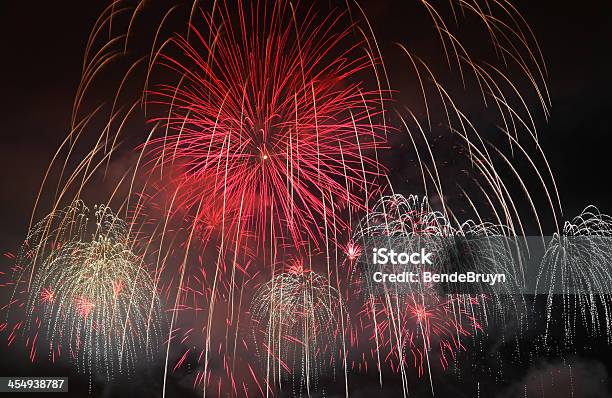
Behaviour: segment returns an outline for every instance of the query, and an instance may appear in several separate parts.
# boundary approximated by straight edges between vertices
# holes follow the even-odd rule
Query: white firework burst
[[[18,258],[15,279],[15,297],[24,292],[27,317],[22,327],[34,352],[41,347],[48,348],[50,357],[54,360],[66,354],[80,370],[109,380],[120,374],[129,374],[140,361],[154,358],[162,343],[163,315],[155,283],[144,266],[143,257],[136,254],[130,241],[128,225],[104,205],[96,206],[92,220],[88,209],[79,201],[64,209],[51,214],[32,228]]]
[[[253,323],[253,334],[259,355],[265,367],[266,379],[281,385],[283,380],[291,380],[295,392],[308,391],[316,387],[319,377],[329,370],[333,373],[335,367],[339,360],[338,347],[342,334],[341,319],[345,314],[345,309],[340,295],[337,289],[331,287],[327,279],[313,271],[304,269],[300,262],[290,267],[288,271],[277,275],[260,287],[255,294],[251,307],[251,312]]]

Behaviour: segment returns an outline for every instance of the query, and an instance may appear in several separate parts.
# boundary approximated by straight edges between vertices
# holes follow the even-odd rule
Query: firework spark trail
[[[546,249],[537,278],[536,291],[546,293],[546,328],[544,343],[548,340],[550,331],[555,325],[557,318],[553,317],[553,301],[557,295],[562,302],[562,325],[565,344],[570,346],[573,342],[578,325],[583,325],[592,335],[604,335],[609,343],[612,342],[611,320],[612,304],[609,299],[612,291],[612,252],[610,245],[612,234],[612,216],[600,213],[595,206],[589,206],[571,221],[566,221],[561,232],[554,234]]]
[[[408,294],[391,294],[383,299],[377,299],[371,304],[376,313],[364,315],[378,318],[375,331],[381,342],[380,347],[388,352],[384,358],[396,372],[400,373],[403,366],[411,363],[416,369],[419,377],[423,376],[426,365],[431,377],[430,362],[430,356],[435,355],[443,368],[449,367],[449,356],[455,359],[456,352],[467,348],[462,344],[461,339],[468,338],[478,331],[483,330],[481,326],[460,296],[447,296],[438,294],[434,291],[418,293]],[[437,343],[438,347],[431,346]],[[371,311],[368,307],[365,311]]]
[[[536,126],[526,98],[510,74],[510,67],[514,66],[532,87],[546,116],[550,105],[546,84],[546,69],[541,52],[532,30],[518,10],[507,0],[493,2],[474,0],[451,3],[455,25],[447,23],[444,13],[432,4],[422,0],[421,4],[430,16],[443,48],[446,63],[457,70],[463,87],[467,88],[471,73],[487,109],[492,102],[497,110],[502,132],[507,138],[512,155],[519,144],[519,130],[525,130],[535,142],[534,151],[543,156],[542,150],[537,143]],[[442,112],[451,131],[455,131],[460,139],[466,141],[465,148],[485,179],[475,184],[484,188],[483,194],[497,215],[507,219],[497,219],[498,223],[513,227],[519,220],[513,200],[506,192],[506,183],[498,175],[489,143],[481,137],[473,123],[467,118],[451,95],[450,87],[435,76],[424,60],[412,53],[408,47],[400,45],[410,60],[422,91],[430,131],[425,132],[415,118],[416,127],[424,136],[431,133],[433,103],[437,96],[443,108]],[[146,7],[144,2],[118,1],[113,2],[102,14],[92,30],[84,60],[83,77],[75,103],[73,115],[76,130],[88,91],[92,90],[94,76],[118,58],[127,56],[128,43],[135,34],[138,19]],[[154,70],[177,38],[164,39],[163,28],[170,18],[180,14],[175,6],[163,11],[149,51],[130,66],[116,93],[103,141],[117,142],[117,137],[111,137],[110,119],[122,119],[116,106],[126,79],[137,66],[146,66],[146,77],[142,100],[145,108]],[[415,116],[411,110],[407,116],[403,110],[399,115],[415,147],[423,175],[425,195],[430,196],[427,191],[432,188],[442,200],[449,187],[444,188],[439,173],[440,161],[436,159],[430,141],[426,139],[425,147],[417,149],[413,129],[409,122]],[[459,8],[465,19],[473,17],[489,37],[499,65],[494,62],[477,62],[470,52],[471,48],[461,41],[461,31],[451,29],[460,22],[455,7]],[[368,27],[367,31],[355,26],[362,35],[368,50],[367,56],[373,64],[381,62],[382,54],[364,10],[355,4]],[[200,56],[205,65],[214,64],[217,56],[215,41],[222,29],[223,22],[217,22],[213,29],[205,29],[207,38],[200,37],[212,51],[204,50],[208,57]],[[554,215],[556,187],[553,180],[542,174],[541,179]],[[228,3],[222,2],[213,6],[209,21],[214,22],[214,16],[227,14]],[[194,26],[202,13],[195,2],[190,8],[189,25]],[[382,79],[388,82],[387,73],[382,64],[380,70],[373,68],[380,87]],[[199,40],[197,35],[191,30],[183,35],[189,47]],[[128,28],[126,32],[113,28],[121,18],[126,18]],[[248,40],[248,33],[240,34],[231,31],[238,42]],[[241,12],[241,23],[249,22],[247,10]],[[432,83],[433,95],[429,95],[425,84],[430,79]],[[274,10],[287,6],[282,2],[272,2]],[[476,160],[472,158],[475,149],[479,149],[482,159]],[[544,159],[543,167],[550,175],[550,168]],[[182,80],[170,86],[179,90]],[[384,101],[382,91],[378,90],[381,105]],[[553,185],[553,193],[549,193],[548,183]],[[532,171],[539,173],[535,163]],[[244,97],[242,91],[236,98]],[[165,128],[164,137],[170,132]],[[382,120],[384,127],[389,122]],[[385,113],[384,106],[379,112]],[[174,102],[175,91],[171,96]],[[173,150],[166,154],[172,156]]]
[[[164,333],[161,306],[152,280],[143,266],[143,259],[133,252],[127,233],[127,224],[118,218],[104,205],[96,207],[93,224],[90,220],[91,213],[80,201],[67,208],[51,214],[34,226],[18,256],[12,283],[15,306],[26,308],[26,319],[19,322],[19,329],[27,339],[26,345],[30,345],[32,361],[40,347],[49,348],[49,356],[54,362],[63,353],[68,353],[80,371],[112,380],[118,375],[131,373],[138,362],[156,357]]]
[[[427,366],[432,392],[434,388],[430,370],[431,332],[430,321],[451,319],[447,316],[423,317],[424,314],[431,314],[443,307],[438,307],[437,293],[421,291],[412,296],[407,293],[399,294],[385,288],[379,296],[374,292],[368,292],[369,283],[366,283],[364,305],[360,315],[365,319],[366,327],[372,330],[370,340],[375,341],[377,368],[382,383],[382,362],[388,362],[393,370],[401,374],[403,393],[408,395],[407,368],[412,362],[419,376],[423,375],[424,366]],[[373,207],[372,211],[361,221],[351,241],[364,245],[369,237],[408,236],[427,236],[445,234],[452,228],[442,213],[432,211],[427,201],[414,196],[406,198],[400,195],[382,198]],[[447,345],[447,341],[444,337],[440,340],[441,358],[445,358],[445,347],[453,350],[464,346],[461,345]],[[450,339],[462,334],[461,324],[451,330]],[[441,325],[432,330],[439,331],[447,330],[447,325]],[[411,358],[407,355],[405,350],[411,353]]]
[[[364,304],[358,316],[363,320],[361,327],[375,345],[373,353],[376,358],[378,371],[382,382],[381,362],[387,362],[393,371],[401,374],[404,392],[408,394],[408,379],[409,367],[414,367],[419,377],[427,370],[433,394],[432,362],[437,360],[443,369],[449,366],[449,359],[457,360],[458,352],[466,350],[465,341],[485,333],[487,325],[495,321],[523,323],[526,310],[526,301],[514,295],[521,284],[521,273],[504,242],[498,243],[498,238],[508,236],[508,227],[485,222],[466,221],[455,227],[443,213],[432,209],[427,199],[412,195],[408,197],[396,194],[381,199],[373,206],[372,210],[360,223],[351,241],[352,258],[347,254],[349,265],[349,278],[353,280],[354,289],[362,292]],[[411,239],[416,239],[420,248],[425,245],[436,254],[436,271],[449,272],[448,266],[456,267],[452,253],[447,250],[461,241],[463,254],[469,243],[470,262],[466,263],[462,260],[457,265],[481,272],[505,273],[509,280],[509,287],[505,287],[500,291],[482,289],[469,294],[439,291],[435,286],[421,283],[403,290],[385,285],[382,290],[374,287],[370,281],[371,273],[360,269],[359,254],[367,247],[386,247],[392,239],[397,244],[397,238],[404,238],[403,244],[410,246],[401,250],[408,252],[413,249]]]
[[[414,109],[398,110],[398,116],[407,133],[418,161],[417,166],[421,171],[422,183],[425,196],[441,198],[443,212],[447,213],[446,195],[463,195],[469,204],[483,200],[498,224],[508,225],[513,233],[524,234],[522,215],[517,207],[516,198],[509,194],[509,188],[515,184],[523,191],[542,232],[540,211],[535,204],[523,173],[536,174],[540,186],[544,191],[555,224],[561,205],[552,171],[538,141],[535,120],[526,92],[519,90],[518,79],[513,78],[512,67],[517,68],[519,77],[524,79],[537,97],[544,116],[548,118],[550,103],[546,83],[546,69],[539,47],[531,29],[517,9],[508,1],[483,2],[476,0],[458,2],[457,6],[466,20],[471,17],[489,35],[496,59],[501,65],[493,61],[476,61],[470,46],[462,41],[461,31],[452,27],[460,23],[457,13],[453,10],[454,24],[448,24],[438,6],[426,1],[421,1],[431,17],[443,48],[448,66],[459,71],[461,87],[464,91],[470,86],[470,76],[480,92],[484,109],[497,110],[496,123],[508,144],[505,148],[479,133],[476,123],[468,117],[453,94],[453,86],[408,47],[399,44],[400,48],[408,57],[417,77],[427,118],[426,126],[416,117]],[[470,162],[465,172],[471,182],[443,181],[440,172],[447,160],[438,157],[432,139],[436,103],[440,108],[441,120],[459,141],[453,148],[465,153]],[[514,165],[517,157],[523,157],[530,167],[519,171]],[[508,168],[513,178],[501,178],[500,171]],[[471,206],[476,218],[485,210]]]
[[[282,381],[286,379],[291,380],[294,393],[298,395],[305,389],[309,395],[316,389],[318,378],[331,369],[332,375],[340,360],[337,358],[340,340],[340,309],[343,305],[339,292],[323,277],[310,270],[304,268],[303,264],[296,261],[286,272],[277,275],[259,288],[254,297],[250,310],[253,321],[253,336],[266,373],[266,384],[270,383],[282,387]]]
[[[249,236],[254,236],[256,251],[270,243],[269,259],[275,258],[276,246],[286,240],[298,249],[306,240],[329,247],[329,239],[337,235],[336,229],[347,227],[340,214],[346,207],[350,213],[364,208],[361,192],[367,196],[370,185],[382,168],[371,155],[384,145],[384,126],[372,123],[379,115],[381,93],[365,91],[359,83],[351,82],[358,73],[377,62],[370,57],[352,55],[360,43],[351,43],[347,49],[341,49],[350,29],[331,35],[332,27],[343,15],[331,15],[316,26],[309,11],[306,21],[297,21],[287,4],[277,3],[268,16],[259,9],[252,10],[251,18],[257,22],[264,15],[265,32],[253,21],[254,26],[247,26],[241,16],[236,24],[241,32],[253,31],[250,38],[236,36],[232,30],[233,16],[221,6],[221,23],[217,26],[212,14],[204,17],[210,43],[193,27],[192,31],[196,44],[180,37],[171,41],[179,50],[179,59],[161,54],[161,63],[181,76],[178,85],[164,86],[147,93],[150,110],[158,102],[169,108],[168,117],[158,118],[168,131],[163,138],[149,140],[144,148],[153,159],[163,159],[155,166],[161,170],[182,164],[185,171],[179,182],[176,208],[211,208],[222,202],[221,245],[244,245]],[[205,380],[211,343],[211,321],[215,315],[215,302],[211,299],[205,339]],[[214,273],[211,296],[215,297],[219,272]],[[340,58],[327,55],[333,51],[345,51]],[[198,213],[194,220],[194,229],[202,222]],[[232,289],[230,301],[237,295]],[[202,56],[195,46],[204,51]]]
[[[451,24],[446,23],[443,13],[427,1],[420,2],[431,17],[442,44],[449,67],[455,63],[463,85],[467,87],[470,72],[482,94],[485,108],[491,101],[499,111],[502,133],[507,136],[512,155],[518,147],[539,175],[554,215],[556,188],[553,181],[538,171],[538,167],[527,153],[526,143],[520,143],[519,130],[525,130],[535,142],[535,150],[542,156],[542,150],[537,143],[535,123],[526,100],[507,71],[511,65],[517,67],[532,86],[540,101],[544,114],[548,114],[549,100],[545,82],[546,70],[538,44],[529,26],[514,6],[509,1],[484,2],[473,0],[456,4],[465,16],[474,16],[490,37],[495,54],[503,65],[499,66],[491,62],[476,62],[470,52],[469,46],[462,42],[460,32],[453,32]],[[440,175],[440,163],[426,135],[431,133],[432,120],[430,112],[433,100],[438,96],[449,127],[463,142],[476,171],[485,181],[473,181],[481,191],[500,224],[506,224],[514,230],[523,229],[514,199],[509,195],[507,185],[501,178],[494,161],[497,149],[481,137],[473,123],[467,118],[451,95],[449,90],[425,63],[405,46],[401,46],[413,65],[421,87],[430,131],[426,133],[411,110],[407,116],[402,110],[399,116],[415,148],[423,178],[425,193],[432,188],[443,202],[449,187],[444,187]],[[86,93],[91,89],[91,81],[102,66],[113,62],[118,55],[114,52],[116,45],[125,55],[138,18],[145,8],[144,1],[135,3],[116,1],[104,11],[92,31],[84,62],[84,76],[75,104],[74,117],[76,129]],[[191,65],[201,60],[204,66],[214,65],[218,55],[216,39],[223,36],[222,22],[214,23],[216,14],[222,20],[228,12],[227,3],[215,4],[209,16],[209,26],[205,30],[208,34],[197,35],[193,27],[201,13],[194,2],[189,17],[191,30],[184,36],[185,46],[194,48],[200,41],[207,56],[191,57]],[[172,117],[172,110],[178,111],[178,116],[184,119],[180,129],[195,117],[188,112],[190,103],[203,97],[214,98],[206,92],[184,88],[182,84],[194,77],[212,77],[206,83],[214,85],[219,76],[212,67],[207,73],[185,72],[181,66],[174,63],[173,67],[182,77],[178,84],[172,83],[165,94],[172,98],[168,123]],[[162,27],[168,19],[176,14],[176,6],[164,12],[147,56],[147,77],[142,101],[152,93],[159,93],[160,89],[150,90],[149,85],[155,66],[167,62],[168,48],[177,42],[177,38],[163,40]],[[369,51],[366,56],[373,64],[380,63],[381,55],[377,41],[360,30]],[[114,20],[128,15],[128,31],[120,35],[111,28]],[[329,203],[315,195],[314,199],[325,212],[338,219],[337,212],[330,211]],[[242,115],[243,108],[255,102],[232,100],[236,103],[240,102],[240,126],[246,126],[248,114]],[[410,122],[411,117],[425,140],[425,146],[421,148]],[[117,142],[117,137],[111,137],[110,121],[101,141]],[[380,70],[372,66],[380,86],[381,76],[387,74],[383,66]],[[246,42],[248,35],[231,32],[238,43]],[[365,99],[359,109],[367,108],[366,104],[380,105],[384,102],[379,89],[380,102],[376,104]],[[181,89],[187,94],[185,107],[179,106]],[[427,94],[425,84],[428,79],[433,83],[433,95]],[[174,157],[175,151],[161,152],[160,162],[167,156]],[[248,25],[248,11],[243,11],[241,23]],[[362,8],[356,5],[372,33],[371,27]],[[472,204],[475,198],[469,197],[464,187],[458,187]],[[121,119],[113,108],[109,120]],[[115,105],[124,85],[122,81],[115,97]],[[246,96],[244,90],[235,89],[240,99]],[[140,62],[140,58],[130,68],[124,80]],[[166,125],[163,140],[172,135]],[[287,214],[287,208],[277,208],[277,214]],[[307,92],[310,87],[302,86],[304,98],[308,98]],[[500,153],[503,162],[512,167],[506,156]],[[234,72],[243,66],[233,61]],[[274,9],[282,9],[283,3],[274,3]],[[452,3],[454,20],[458,23],[455,7]],[[257,220],[250,220],[245,224],[253,227]],[[251,158],[267,156],[260,151]],[[228,152],[229,148],[222,141],[221,148]],[[525,189],[528,200],[532,202],[529,190]],[[548,183],[553,185],[553,193],[549,193]],[[517,180],[523,185],[523,179],[517,174]],[[533,212],[538,217],[538,210],[532,205]],[[545,162],[544,169],[550,173],[550,168]],[[225,108],[225,101],[221,101],[219,108]],[[212,91],[218,98],[223,93]],[[314,230],[310,226],[304,236]],[[324,225],[339,225],[336,221]],[[108,27],[108,38],[103,34]],[[311,101],[317,108],[320,103]],[[203,111],[212,115],[211,109]],[[236,60],[230,54],[226,58]],[[387,121],[383,120],[381,125],[386,126]],[[100,155],[107,150],[99,150]],[[368,119],[373,115],[367,112]],[[380,113],[385,114],[382,106]]]

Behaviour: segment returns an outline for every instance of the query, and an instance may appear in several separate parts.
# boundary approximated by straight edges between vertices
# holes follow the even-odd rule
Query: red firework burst
[[[441,295],[433,292],[398,295],[392,295],[386,298],[374,296],[364,307],[362,314],[370,320],[373,331],[370,339],[377,342],[384,359],[394,371],[400,372],[407,365],[414,367],[419,376],[423,375],[426,367],[434,366],[432,361],[438,361],[444,369],[448,366],[450,358],[455,358],[456,352],[467,349],[462,340],[467,340],[475,333],[483,328],[470,310],[470,306],[478,305],[478,301],[457,295]]]
[[[146,145],[157,167],[182,167],[178,177],[177,206],[199,209],[195,219],[210,223],[203,208],[220,206],[241,230],[264,240],[268,237],[285,238],[298,247],[306,238],[319,242],[325,237],[333,240],[336,232],[347,227],[341,213],[365,208],[367,195],[380,171],[375,152],[385,145],[385,130],[381,121],[383,101],[381,91],[365,89],[358,79],[359,74],[376,67],[377,59],[361,49],[362,41],[352,41],[352,27],[334,31],[343,14],[332,14],[320,19],[310,8],[303,19],[294,18],[297,11],[287,1],[277,1],[271,6],[247,6],[240,3],[234,16],[225,1],[212,13],[201,12],[205,30],[191,26],[190,37],[176,36],[160,57],[160,63],[178,76],[176,84],[159,85],[149,96],[149,103],[164,106],[163,116],[152,119],[168,127],[163,137],[152,140]]]
[[[363,331],[365,337],[375,344],[371,357],[376,358],[378,370],[383,362],[387,362],[393,371],[404,373],[407,368],[414,368],[419,376],[423,376],[426,370],[434,366],[448,367],[451,359],[455,359],[458,352],[466,350],[467,344],[476,334],[484,331],[477,317],[479,307],[487,297],[462,294],[449,294],[438,290],[433,283],[423,283],[408,291],[389,284],[380,290],[373,289],[370,283],[361,278],[355,278],[345,293],[347,298],[359,291],[367,297],[358,315],[359,324],[352,339],[353,344],[358,344],[358,332]],[[436,246],[440,239],[453,238],[455,232],[444,214],[433,210],[427,200],[414,196],[393,195],[381,199],[361,223],[357,232],[357,241],[367,242],[372,237],[418,238]],[[362,248],[358,252],[353,241],[349,241],[345,250],[348,277],[363,274],[359,267],[364,265],[358,261]],[[353,362],[353,367],[367,370],[368,362],[365,353],[360,362]],[[442,265],[445,260],[439,259]]]

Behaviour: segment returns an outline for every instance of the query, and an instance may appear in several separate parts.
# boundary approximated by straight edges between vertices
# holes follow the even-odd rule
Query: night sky
[[[84,48],[91,27],[106,4],[102,2],[65,1],[25,2],[10,1],[4,3],[0,11],[2,91],[0,129],[3,138],[0,146],[1,200],[0,215],[2,222],[0,239],[2,252],[15,252],[26,233],[37,191],[50,160],[69,129],[73,98],[79,82]],[[536,112],[540,141],[555,175],[566,219],[574,217],[588,204],[596,205],[603,213],[612,213],[612,186],[610,179],[612,117],[612,51],[612,8],[607,1],[577,2],[543,0],[514,2],[529,23],[539,41],[548,69],[548,82],[552,104],[550,117],[547,123],[540,112]],[[515,384],[532,385],[556,373],[556,390],[542,386],[542,393],[550,391],[565,395],[566,380],[573,379],[576,397],[610,397],[609,375],[612,370],[610,360],[605,358],[611,351],[601,341],[589,341],[590,350],[577,349],[575,354],[568,357],[574,371],[570,377],[557,357],[542,358],[538,366],[528,369],[517,366],[507,373],[499,388],[491,378],[481,388],[482,397],[519,397]],[[362,3],[380,43],[390,72],[391,83],[401,91],[397,98],[409,105],[417,100],[411,93],[403,71],[407,64],[394,42],[406,43],[425,58],[435,59],[440,44],[432,33],[431,21],[401,1],[375,1]],[[68,375],[70,370],[42,365],[33,370],[24,352],[12,347],[0,349],[0,375]],[[140,388],[158,391],[160,372],[147,370],[134,381],[122,382],[100,389],[103,397],[160,396],[152,391],[148,396]],[[391,378],[380,391],[377,377],[354,376],[352,397],[398,396],[400,381]],[[462,380],[453,376],[439,382],[437,396],[472,397],[473,388],[463,391]],[[404,177],[403,159],[392,154],[391,178],[402,193],[410,193],[410,179]],[[192,390],[185,388],[180,374],[169,377],[170,392],[182,397],[191,396]],[[87,380],[76,376],[71,379],[71,396],[87,395]],[[428,381],[413,386],[414,396],[430,396]],[[472,93],[456,94],[470,110],[475,100]],[[445,65],[438,64],[433,66],[444,77]],[[0,264],[5,270],[11,261],[3,257]],[[332,381],[327,395],[336,397]],[[528,96],[527,100],[532,106],[537,99]],[[540,397],[535,386],[531,397]],[[489,123],[472,114],[477,122]],[[493,356],[487,360],[493,365],[497,359]],[[339,387],[337,396],[343,396],[343,390]]]

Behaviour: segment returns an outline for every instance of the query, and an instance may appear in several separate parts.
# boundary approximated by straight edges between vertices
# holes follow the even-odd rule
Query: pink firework
[[[425,292],[372,298],[364,307],[363,313],[370,322],[372,329],[370,338],[372,342],[378,342],[379,353],[383,355],[380,359],[386,361],[394,371],[401,372],[408,366],[416,369],[419,376],[423,376],[426,368],[434,366],[437,361],[443,369],[447,369],[450,359],[456,358],[456,352],[466,350],[465,342],[483,328],[470,310],[470,306],[478,305],[479,301],[456,295],[443,295]]]
[[[335,31],[343,13],[319,17],[311,10],[295,10],[287,1],[277,1],[271,6],[241,5],[235,15],[224,1],[214,13],[201,13],[204,29],[191,26],[189,37],[176,36],[160,56],[159,63],[177,75],[177,83],[161,85],[149,95],[149,104],[163,115],[152,119],[168,128],[164,136],[146,143],[149,154],[158,168],[181,167],[177,177],[177,207],[196,209],[196,221],[210,222],[206,207],[220,208],[235,228],[262,241],[269,237],[284,239],[298,247],[307,239],[319,242],[324,239],[334,239],[335,232],[347,228],[344,214],[364,209],[367,196],[381,171],[375,152],[385,146],[385,129],[382,123],[383,96],[380,90],[368,90],[358,81],[361,73],[373,72],[378,60],[360,49],[364,43],[352,38],[352,26]],[[301,19],[295,17],[295,12],[306,12]]]
[[[51,304],[53,303],[55,299],[55,295],[54,291],[50,288],[44,288],[41,293],[40,296],[40,301],[45,304]]]
[[[362,250],[363,250],[361,246],[352,241],[350,241],[345,245],[344,250],[344,252],[350,262],[353,262],[359,258],[362,254]]]
[[[434,284],[424,283],[409,289],[398,289],[396,285],[389,285],[379,291],[375,290],[363,279],[357,278],[345,294],[350,297],[360,290],[367,298],[358,316],[360,323],[356,331],[362,331],[364,335],[374,346],[370,354],[376,361],[379,372],[384,361],[396,372],[404,374],[409,369],[415,369],[420,378],[426,371],[436,366],[446,369],[459,352],[466,350],[474,335],[484,331],[477,317],[479,306],[485,301],[485,297],[462,294],[449,294],[438,290]],[[365,242],[376,237],[419,238],[421,242],[438,245],[441,239],[454,237],[456,233],[444,214],[433,210],[426,199],[413,196],[394,195],[381,198],[357,229],[356,240]],[[351,257],[351,252],[346,249],[348,275],[360,275],[359,266]],[[368,361],[364,354],[363,360],[352,364],[356,369],[368,368]],[[357,343],[359,336],[353,335],[353,343]]]
[[[87,318],[95,306],[95,304],[88,299],[83,297],[81,297],[76,299],[75,304],[75,308],[78,314],[80,314],[83,318]]]
[[[117,296],[122,292],[123,288],[123,283],[121,280],[117,280],[112,283],[114,295]]]

